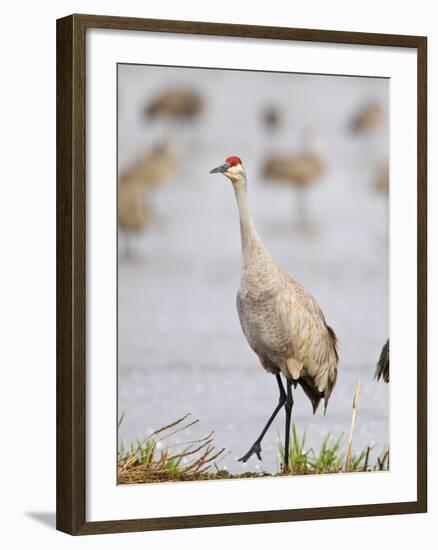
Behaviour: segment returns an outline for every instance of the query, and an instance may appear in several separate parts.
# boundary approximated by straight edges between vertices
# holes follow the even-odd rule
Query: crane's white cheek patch
[[[242,175],[243,171],[241,165],[233,165],[235,166],[231,166],[228,170],[228,173],[237,176]]]

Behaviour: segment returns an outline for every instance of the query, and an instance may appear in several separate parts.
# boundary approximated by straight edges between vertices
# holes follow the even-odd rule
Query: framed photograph
[[[72,15],[57,21],[57,529],[75,535],[426,512],[427,506],[427,337],[426,333],[427,119],[427,42],[425,37],[83,15]]]

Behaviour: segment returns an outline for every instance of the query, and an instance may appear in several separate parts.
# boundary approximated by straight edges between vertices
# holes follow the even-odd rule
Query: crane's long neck
[[[246,175],[243,174],[238,181],[234,182],[233,186],[237,202],[239,212],[242,250],[242,264],[247,264],[256,257],[260,257],[260,255],[268,255],[268,254],[256,230],[249,205],[248,198],[246,180]]]

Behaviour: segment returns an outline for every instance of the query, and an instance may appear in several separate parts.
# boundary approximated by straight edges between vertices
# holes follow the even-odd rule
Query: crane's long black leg
[[[289,457],[290,435],[291,416],[294,400],[293,402],[292,389],[292,382],[289,380],[287,380],[287,393],[285,403],[284,402],[286,416],[285,429],[285,439],[284,456],[284,460],[283,469],[284,473],[289,473]]]
[[[267,431],[278,413],[284,405],[287,398],[280,375],[281,374],[276,374],[276,377],[279,388],[280,395],[279,396],[279,400],[277,405],[267,423],[261,433],[248,452],[243,456],[238,460],[245,463],[254,453],[261,461],[261,442]]]

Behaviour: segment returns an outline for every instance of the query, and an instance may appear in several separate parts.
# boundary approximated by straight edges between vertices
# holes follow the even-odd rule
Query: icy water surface
[[[135,241],[132,257],[125,257],[123,234],[119,237],[118,306],[118,374],[119,414],[125,413],[118,437],[126,442],[139,438],[189,412],[201,421],[179,439],[201,437],[214,429],[216,447],[232,451],[220,465],[234,472],[261,469],[272,471],[278,469],[277,446],[279,433],[283,438],[284,412],[280,413],[264,440],[261,463],[254,456],[245,466],[235,460],[248,450],[278,401],[276,379],[264,371],[241,332],[234,301],[240,277],[240,238],[236,204],[230,183],[221,176],[207,173],[232,153],[241,156],[246,167],[250,200],[257,228],[268,250],[294,278],[313,294],[339,338],[340,359],[338,380],[325,417],[321,408],[315,416],[300,389],[296,390],[293,420],[301,434],[306,429],[309,445],[318,448],[325,434],[349,433],[352,400],[359,377],[362,383],[354,440],[354,450],[374,444],[374,457],[389,443],[389,386],[373,380],[375,362],[388,335],[388,236],[387,197],[375,192],[372,183],[377,169],[387,157],[387,129],[366,137],[353,136],[347,131],[350,118],[365,100],[378,99],[387,108],[389,84],[384,80],[208,71],[123,66],[119,68],[119,165],[124,168],[142,148],[153,145],[153,139],[173,131],[181,156],[180,166],[172,179],[153,193],[154,220]],[[327,162],[327,171],[307,196],[309,228],[297,227],[296,197],[290,187],[269,185],[260,176],[260,166],[267,152],[296,150],[300,143],[300,130],[308,125],[315,129],[321,153]],[[165,128],[145,122],[140,116],[145,101],[166,85],[175,83],[197,85],[208,101],[204,117],[193,128]],[[260,124],[260,111],[267,101],[278,102],[284,113],[283,128],[273,135],[265,133]]]

